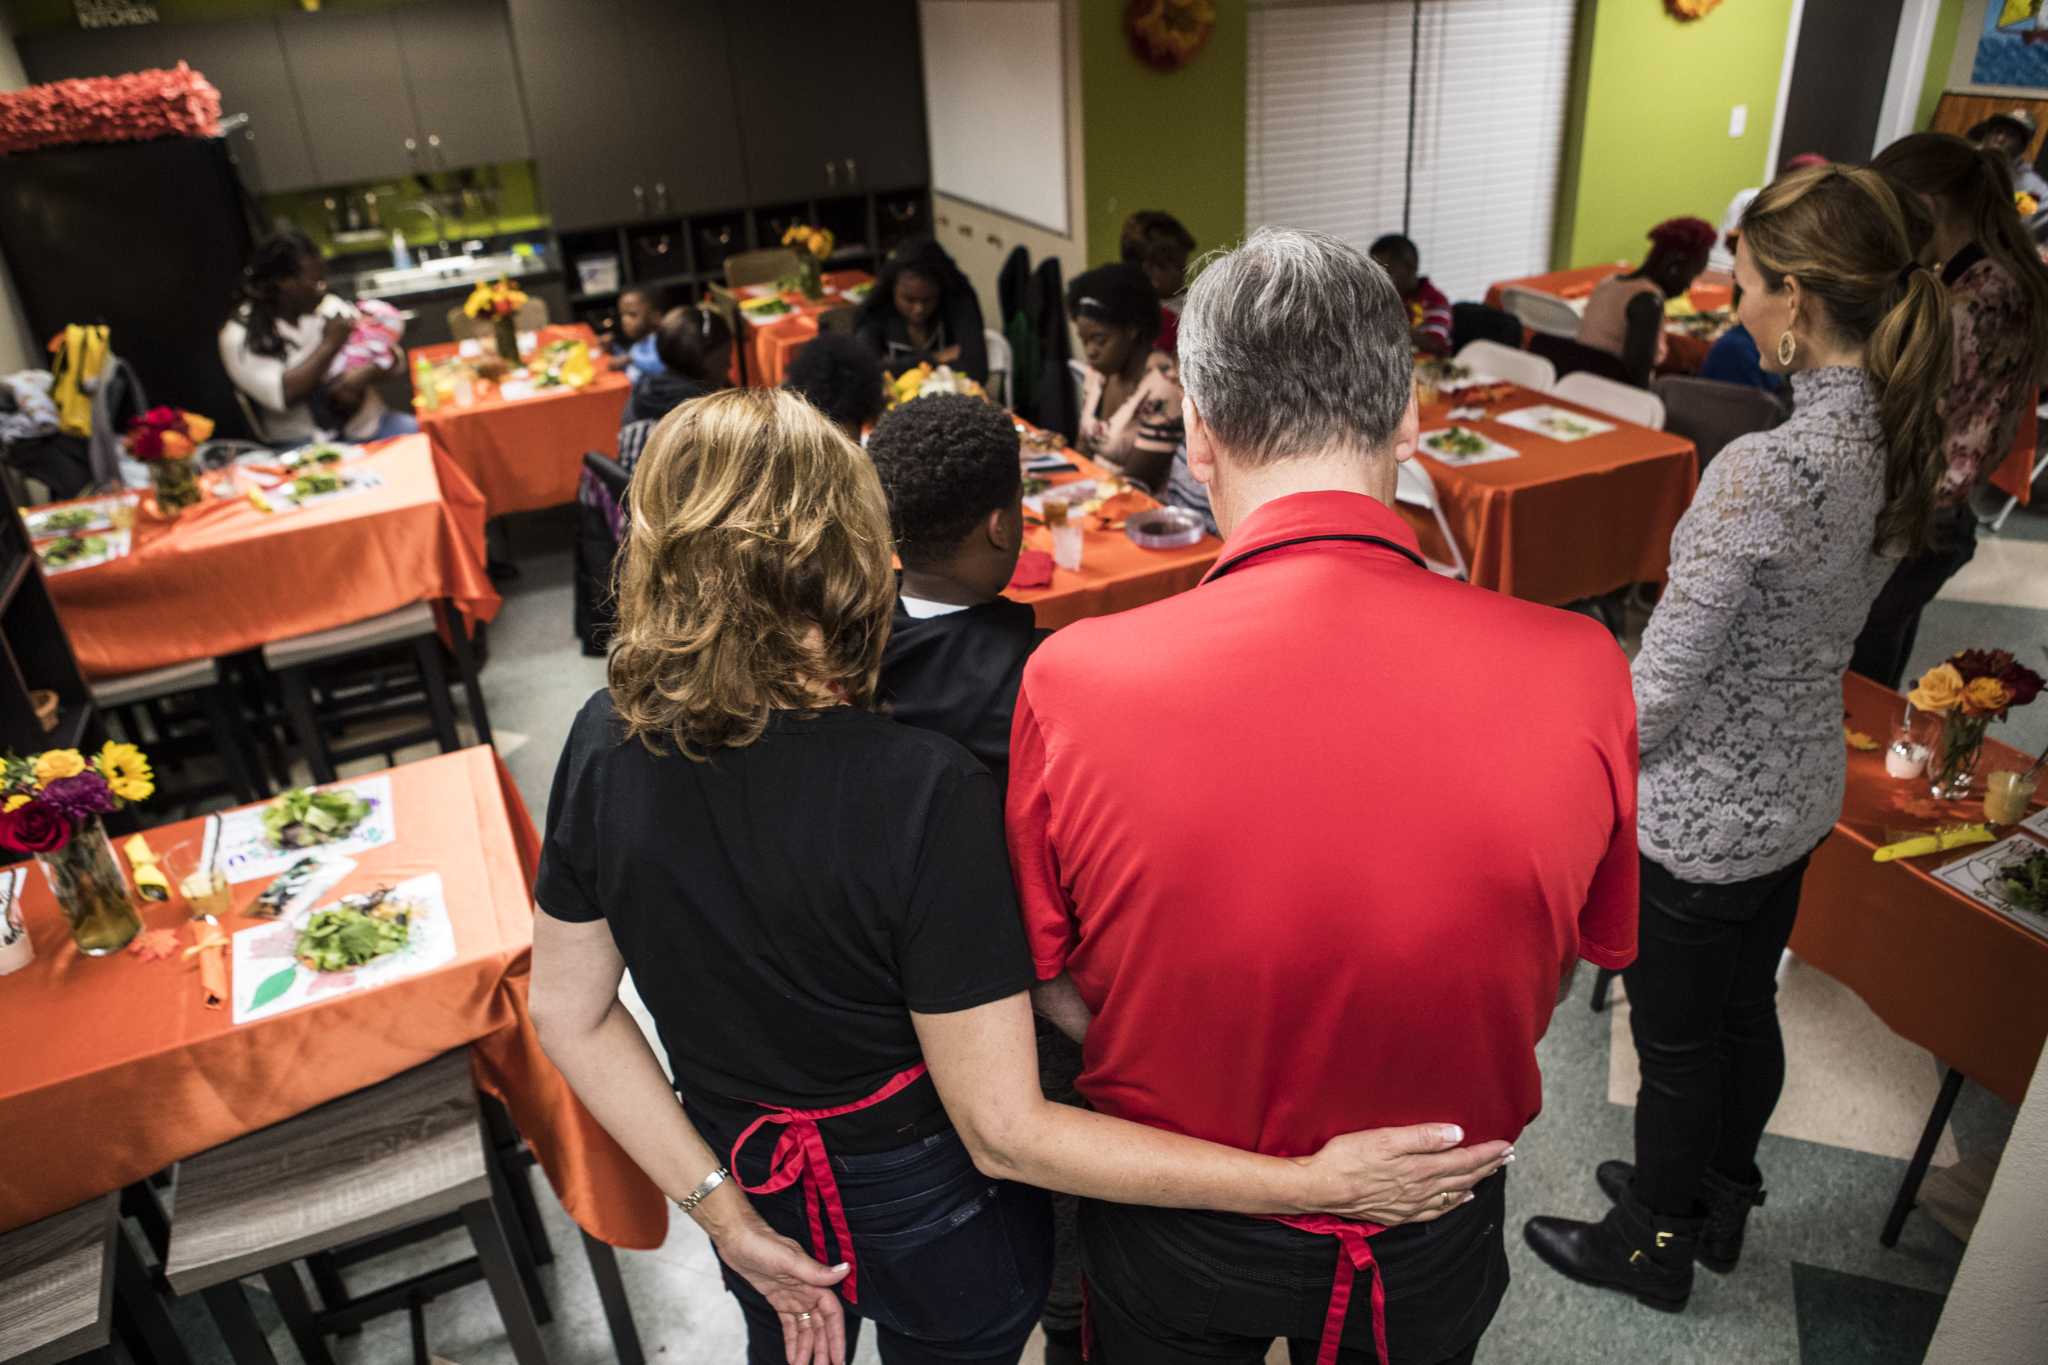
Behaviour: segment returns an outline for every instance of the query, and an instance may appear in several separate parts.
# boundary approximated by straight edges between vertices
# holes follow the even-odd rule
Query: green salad
[[[343,480],[337,475],[326,472],[314,472],[297,476],[292,482],[291,493],[296,498],[304,498],[338,492],[343,488]]]
[[[72,508],[45,513],[40,520],[41,527],[48,531],[68,532],[80,530],[92,524],[99,514],[89,508]]]
[[[2036,848],[2024,856],[2006,864],[1997,870],[1997,886],[2011,902],[2020,908],[2037,913],[2048,913],[2048,849]]]
[[[322,443],[306,447],[296,452],[290,462],[292,467],[338,464],[344,460],[346,453],[341,447],[332,444]]]
[[[298,935],[293,954],[301,964],[314,971],[333,972],[355,968],[404,948],[408,944],[413,905],[381,891],[349,897],[335,906],[314,912]]]
[[[347,838],[371,811],[371,803],[347,788],[317,791],[306,787],[287,791],[273,800],[262,815],[265,836],[273,846],[282,849],[304,848]]]
[[[103,556],[107,549],[106,537],[93,535],[89,536],[67,536],[42,547],[40,553],[44,563],[50,567],[61,567],[82,560]]]
[[[1489,446],[1485,438],[1476,433],[1460,427],[1452,427],[1425,437],[1423,444],[1433,452],[1460,457],[1470,457],[1484,453]]]
[[[743,312],[751,318],[775,317],[794,312],[792,306],[785,300],[777,297],[750,301],[743,305]]]

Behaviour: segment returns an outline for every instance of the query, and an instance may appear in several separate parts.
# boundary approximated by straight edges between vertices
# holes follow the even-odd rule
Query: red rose
[[[129,438],[130,453],[139,460],[148,461],[160,458],[163,453],[163,433],[154,429],[143,428],[132,432]]]
[[[1959,652],[1950,661],[1961,675],[1965,683],[1980,677],[1989,677],[2003,680],[2006,671],[2015,665],[2014,657],[2008,650],[1973,650]]]
[[[73,835],[70,823],[42,801],[32,800],[14,811],[0,813],[0,845],[21,853],[38,854],[57,851],[67,845]]]
[[[176,408],[164,404],[150,409],[138,420],[145,426],[159,431],[183,428],[183,414]]]
[[[2014,662],[1998,677],[2012,694],[2011,706],[2020,706],[2028,704],[2036,698],[2043,689],[2044,681],[2040,675],[2027,667]]]

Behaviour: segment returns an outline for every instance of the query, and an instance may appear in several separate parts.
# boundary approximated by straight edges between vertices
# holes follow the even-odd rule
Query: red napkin
[[[1045,551],[1026,549],[1020,553],[1015,570],[1007,586],[1012,589],[1028,589],[1048,586],[1052,580],[1054,563],[1051,555]]]

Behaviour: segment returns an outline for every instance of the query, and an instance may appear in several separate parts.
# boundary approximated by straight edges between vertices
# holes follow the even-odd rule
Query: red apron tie
[[[1386,1333],[1384,1282],[1367,1240],[1385,1229],[1382,1225],[1348,1221],[1325,1215],[1274,1218],[1278,1222],[1310,1233],[1334,1237],[1340,1243],[1336,1271],[1316,1365],[1337,1365],[1343,1331],[1357,1271],[1370,1271],[1370,1294],[1374,1343],[1380,1365],[1390,1365]]]
[[[823,1109],[801,1110],[762,1104],[766,1112],[741,1134],[732,1147],[729,1166],[743,1191],[752,1194],[774,1194],[799,1181],[804,1195],[814,1257],[829,1266],[824,1224],[829,1221],[836,1244],[850,1270],[838,1289],[847,1302],[857,1303],[857,1266],[850,1230],[817,1121],[861,1111],[892,1097],[925,1075],[928,1067],[921,1062],[897,1074],[871,1095],[845,1105]],[[785,1127],[773,1150],[767,1178],[760,1185],[749,1185],[739,1176],[741,1148],[767,1123]]]

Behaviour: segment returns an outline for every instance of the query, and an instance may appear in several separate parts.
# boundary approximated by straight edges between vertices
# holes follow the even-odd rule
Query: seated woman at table
[[[1684,294],[1706,266],[1716,235],[1713,226],[1698,218],[1684,217],[1664,221],[1650,231],[1651,249],[1637,269],[1601,282],[1589,296],[1577,338],[1583,344],[1618,356],[1630,374],[1646,378],[1666,358],[1665,307],[1668,300]]]
[[[947,366],[985,384],[989,376],[982,312],[973,288],[950,257],[932,238],[918,237],[901,244],[889,257],[856,314],[854,332],[880,359],[891,376],[924,362]]]
[[[785,375],[784,386],[808,400],[852,439],[860,442],[866,429],[882,416],[886,401],[882,365],[868,346],[852,335],[824,333],[802,347],[793,355]]]
[[[1925,547],[1944,469],[1942,401],[1953,371],[1949,307],[1938,275],[1920,264],[1932,230],[1919,194],[1872,168],[1829,166],[1778,178],[1745,211],[1736,250],[1742,321],[1761,342],[1765,366],[1791,376],[1797,406],[1782,426],[1735,439],[1709,465],[1672,539],[1669,578],[1633,664],[1641,760],[1637,822],[1641,857],[1639,957],[1624,973],[1642,1076],[1635,1117],[1634,1163],[1603,1162],[1596,1177],[1616,1206],[1597,1223],[1537,1217],[1524,1236],[1543,1261],[1577,1281],[1622,1291],[1669,1312],[1687,1304],[1696,1260],[1724,1273],[1735,1268],[1749,1211],[1765,1199],[1757,1149],[1782,1087],[1785,1059],[1775,1000],[1775,973],[1794,924],[1806,863],[1840,815],[1843,799],[1842,680],[1855,634],[1901,556]]]
[[[1312,1158],[1271,1159],[1053,1103],[1040,1092],[1029,991],[1036,981],[1010,877],[998,787],[986,768],[946,736],[897,724],[877,711],[877,678],[896,600],[889,511],[872,461],[810,405],[783,389],[727,390],[687,405],[661,423],[636,473],[609,680],[576,717],[553,784],[537,886],[530,1008],[543,1045],[579,1097],[632,1158],[709,1233],[748,1327],[750,1363],[847,1361],[863,1318],[876,1323],[885,1360],[1016,1361],[1045,1300],[1051,1239],[1045,1189],[1103,1199],[1265,1214],[1321,1209],[1385,1224],[1425,1218],[1501,1167],[1505,1143],[1448,1151],[1460,1135],[1438,1124],[1336,1138]],[[617,996],[629,968],[653,1014],[675,1085]]]
[[[638,375],[622,417],[622,426],[657,421],[682,403],[728,386],[732,355],[731,331],[722,313],[704,306],[676,307],[667,311],[651,336],[661,368]]]
[[[1931,547],[1901,564],[1873,606],[1850,667],[1896,690],[1907,668],[1923,611],[1950,578],[1974,557],[1978,532],[1972,497],[2011,452],[2021,419],[2035,404],[2048,356],[2048,271],[2018,213],[2005,159],[1951,136],[1924,132],[1908,136],[1886,147],[1872,164],[1923,196],[1934,216],[1933,253],[1947,289],[1957,360],[1955,378],[1945,399],[1945,462]]]
[[[1122,227],[1120,241],[1120,260],[1144,270],[1160,300],[1161,316],[1158,348],[1169,354],[1175,354],[1180,308],[1185,297],[1188,266],[1197,244],[1192,234],[1176,217],[1163,211],[1143,210],[1129,214]]]
[[[1067,306],[1088,370],[1084,381],[1077,448],[1111,470],[1155,489],[1164,483],[1182,436],[1181,390],[1174,358],[1155,348],[1159,314],[1157,298],[1145,273],[1136,266],[1111,263],[1080,274],[1068,285]]]
[[[398,365],[360,364],[331,377],[330,368],[349,342],[357,319],[355,307],[328,292],[323,257],[303,233],[287,230],[258,243],[246,267],[234,309],[218,333],[219,354],[230,381],[250,401],[261,439],[276,446],[296,445],[318,438],[324,431],[313,410],[316,394],[335,418],[325,429],[350,440],[365,441],[418,431],[412,415],[389,412],[373,385],[397,372]]]

